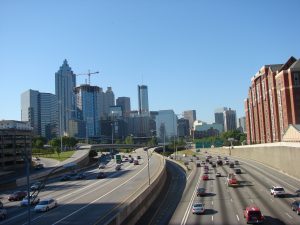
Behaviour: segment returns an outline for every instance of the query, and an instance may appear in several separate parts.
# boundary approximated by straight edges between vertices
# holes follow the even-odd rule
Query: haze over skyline
[[[75,74],[85,73],[89,70],[101,73],[91,77],[91,84],[102,87],[105,91],[107,87],[111,86],[116,98],[123,96],[130,97],[132,110],[138,109],[138,98],[137,85],[144,84],[148,86],[149,105],[150,111],[172,109],[178,114],[195,108],[198,119],[208,122],[214,122],[214,110],[223,106],[235,109],[238,117],[244,116],[244,100],[247,96],[252,76],[264,65],[284,63],[291,56],[300,58],[300,46],[297,42],[300,32],[297,26],[299,21],[298,14],[300,2],[296,0],[279,1],[211,1],[71,1],[14,1],[0,1],[0,73],[2,84],[0,95],[0,119],[21,120],[20,98],[22,93],[30,89],[46,92],[55,93],[55,74],[66,58]],[[88,77],[78,76],[77,85],[83,84]]]

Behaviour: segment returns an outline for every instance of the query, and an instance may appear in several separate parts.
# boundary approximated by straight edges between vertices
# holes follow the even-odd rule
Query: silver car
[[[35,206],[34,211],[37,212],[45,212],[57,206],[57,201],[55,199],[51,198],[47,198],[42,200]]]
[[[194,214],[201,214],[205,212],[205,207],[203,203],[195,203],[194,205],[193,203],[192,212]]]

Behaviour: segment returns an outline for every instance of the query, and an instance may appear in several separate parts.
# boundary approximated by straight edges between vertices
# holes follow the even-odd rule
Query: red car
[[[23,199],[23,198],[27,196],[27,192],[25,191],[17,191],[15,192],[10,195],[9,194],[8,200],[11,201],[19,201]]]
[[[254,224],[255,222],[255,224],[262,223],[264,221],[264,217],[261,212],[259,208],[255,206],[251,206],[247,207],[244,211],[244,217],[246,220],[247,224],[250,223]]]
[[[204,174],[202,177],[202,180],[208,180],[209,179],[208,175]]]

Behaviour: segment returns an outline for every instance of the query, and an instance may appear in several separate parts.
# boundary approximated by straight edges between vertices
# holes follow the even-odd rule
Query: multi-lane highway
[[[227,165],[219,166],[214,168],[209,164],[209,180],[205,181],[201,179],[204,172],[204,167],[196,167],[193,161],[189,163],[194,164],[192,172],[187,176],[187,185],[180,202],[169,224],[175,225],[179,224],[183,225],[198,224],[227,225],[246,224],[243,214],[243,210],[248,206],[256,206],[260,208],[265,218],[264,224],[300,224],[300,216],[293,212],[290,205],[293,200],[300,200],[295,194],[295,190],[299,189],[300,185],[300,181],[296,180],[273,169],[256,162],[248,160],[238,159],[241,164],[237,166],[242,169],[242,174],[238,174],[237,177],[240,183],[239,187],[227,187],[226,175],[234,170]],[[282,186],[287,193],[285,197],[275,198],[270,194],[270,189],[273,185]],[[192,214],[192,205],[197,202],[204,202],[206,210],[203,215]],[[208,195],[201,197],[197,197],[196,192],[198,187],[205,187]],[[220,172],[223,177],[215,177],[216,172]],[[201,160],[205,160],[205,154],[202,154]],[[215,155],[212,159],[216,161]]]
[[[73,180],[67,181],[53,180],[45,185],[47,187],[40,192],[39,197],[41,200],[46,197],[51,197],[57,200],[59,206],[44,213],[35,213],[32,207],[31,214],[31,224],[104,224],[120,204],[125,203],[142,186],[148,183],[147,156],[146,152],[140,150],[132,154],[133,158],[140,154],[139,166],[132,163],[124,162],[120,171],[115,171],[115,162],[112,161],[108,163],[105,169],[100,169],[108,176],[103,179],[95,179],[100,170],[96,168],[85,171],[87,178],[83,180]],[[8,212],[8,218],[0,222],[0,224],[7,224],[15,225],[22,224],[27,224],[27,209],[19,207],[19,202],[9,202],[5,200],[4,205]],[[163,164],[162,158],[154,154],[150,157],[150,175],[154,176]],[[6,199],[8,193],[2,195],[3,199]]]

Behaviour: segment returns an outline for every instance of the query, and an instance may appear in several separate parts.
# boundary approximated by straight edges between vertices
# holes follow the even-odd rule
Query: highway
[[[196,167],[194,162],[189,162],[194,165],[192,172],[188,175],[186,187],[180,202],[169,223],[172,225],[208,224],[217,225],[229,225],[246,224],[243,214],[243,209],[250,205],[255,205],[260,208],[265,218],[264,224],[300,224],[300,216],[291,210],[291,202],[296,199],[300,200],[294,193],[300,186],[300,181],[294,179],[278,172],[273,169],[256,162],[248,160],[237,159],[240,163],[240,167],[243,173],[236,176],[240,182],[239,187],[228,187],[226,181],[227,174],[234,171],[228,165],[218,166],[214,168],[209,164],[209,181],[204,181],[200,178],[204,172],[203,167]],[[287,193],[285,197],[275,198],[270,194],[270,189],[273,185],[282,186]],[[205,213],[200,215],[192,214],[192,205],[196,202],[204,202],[206,210]],[[207,195],[202,197],[197,197],[196,194],[197,187],[204,187],[207,191]],[[215,172],[220,172],[223,177],[216,177]],[[205,160],[205,154],[201,154],[200,160]],[[216,161],[215,155],[213,158]]]
[[[45,189],[42,190],[39,195],[40,199],[51,196],[58,201],[58,207],[44,213],[37,213],[31,210],[31,224],[87,224],[103,224],[116,212],[116,207],[128,200],[131,196],[136,194],[137,189],[144,185],[148,184],[147,157],[147,153],[141,150],[131,155],[134,157],[140,154],[141,158],[139,161],[140,165],[132,165],[134,163],[124,162],[121,171],[115,171],[115,163],[111,161],[107,164],[106,168],[101,170],[107,174],[107,178],[103,179],[95,179],[100,169],[96,168],[86,171],[87,178],[83,180],[76,180],[64,181],[54,180],[47,184]],[[27,209],[19,207],[19,202],[6,202],[3,203],[8,212],[8,218],[0,222],[0,224],[15,225],[23,225],[27,224]],[[150,175],[152,176],[157,173],[163,163],[162,158],[154,154],[150,157]]]

